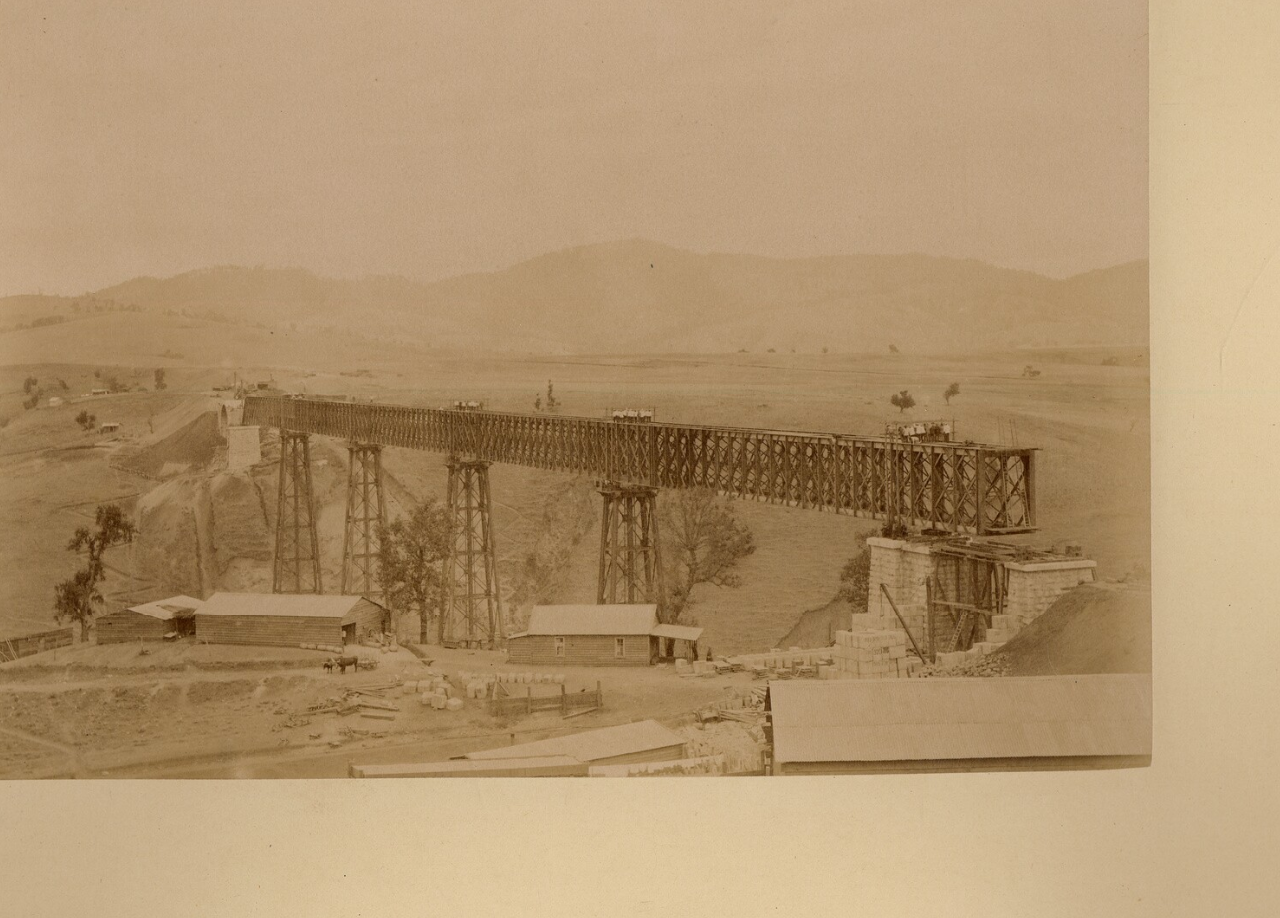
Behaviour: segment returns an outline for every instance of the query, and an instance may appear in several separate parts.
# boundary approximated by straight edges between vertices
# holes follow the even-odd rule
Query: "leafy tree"
[[[959,394],[960,394],[960,387],[958,383],[952,382],[947,388],[944,393],[944,400],[949,405],[951,398]]]
[[[900,413],[915,406],[915,400],[907,390],[903,390],[891,396],[890,402],[895,406],[899,408]]]
[[[896,345],[891,343],[889,346],[889,352],[892,354],[900,354],[899,350]]]
[[[82,410],[75,418],[76,423],[84,430],[90,430],[96,425],[96,416],[84,410]]]
[[[65,620],[79,624],[81,641],[86,642],[88,638],[88,629],[102,602],[103,598],[88,569],[80,569],[71,578],[55,585],[55,618],[59,623]]]
[[[95,514],[95,529],[78,527],[67,545],[69,551],[87,554],[86,565],[67,580],[55,585],[55,617],[57,621],[69,620],[79,624],[82,642],[87,640],[89,627],[103,600],[97,585],[105,578],[104,553],[112,546],[132,541],[137,529],[116,504],[98,505]]]
[[[855,613],[867,611],[870,576],[870,551],[866,540],[878,533],[873,529],[860,534],[858,538],[858,552],[846,562],[840,573],[840,585],[836,596],[851,605]]]
[[[38,379],[33,376],[29,376],[24,379],[23,390],[24,394],[29,395],[34,388],[38,385]]]
[[[542,399],[541,394],[537,394],[535,398],[534,406],[536,411],[540,412],[542,408]]]
[[[166,388],[165,377],[165,370],[162,368],[157,368],[154,372],[154,386],[157,391],[162,390]]]
[[[749,528],[738,520],[731,503],[708,490],[681,490],[665,496],[659,515],[661,536],[665,539],[668,581],[660,610],[662,620],[668,624],[689,621],[685,617],[693,602],[691,594],[695,586],[703,583],[732,588],[740,585],[740,578],[735,569],[739,561],[755,552],[754,538]]]
[[[552,382],[548,379],[545,404],[547,411],[550,412],[557,410],[560,404],[559,400],[555,397]]]
[[[443,617],[441,613],[445,595],[444,562],[448,554],[451,532],[448,510],[433,498],[429,498],[408,515],[379,528],[379,583],[390,608],[395,616],[418,615],[420,622],[420,639],[423,644],[429,642],[430,626],[433,620],[439,624],[439,639],[443,638]]]

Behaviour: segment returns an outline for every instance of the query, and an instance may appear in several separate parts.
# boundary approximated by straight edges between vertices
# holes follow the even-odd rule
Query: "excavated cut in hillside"
[[[217,415],[212,411],[207,411],[166,437],[121,461],[121,466],[152,478],[162,478],[188,470],[207,467],[226,442],[219,430]]]
[[[1015,676],[1110,673],[1151,673],[1151,595],[1149,589],[1115,585],[1082,585],[1064,595],[995,654],[1008,661],[1007,674]]]

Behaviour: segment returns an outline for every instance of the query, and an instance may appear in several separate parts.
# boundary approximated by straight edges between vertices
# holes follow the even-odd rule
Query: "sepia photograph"
[[[1152,765],[1152,448],[1148,250],[1148,4],[1135,0],[858,3],[671,4],[14,4],[4,12],[0,193],[0,779],[243,779],[762,777],[1138,769]]]

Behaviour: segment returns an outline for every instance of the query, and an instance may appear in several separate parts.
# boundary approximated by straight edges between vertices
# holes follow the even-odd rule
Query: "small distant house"
[[[64,403],[64,399],[59,396],[51,396],[48,400],[48,407],[53,408],[62,406]]]
[[[129,642],[141,640],[161,640],[171,635],[175,637],[190,636],[195,634],[194,613],[204,605],[201,601],[185,595],[180,595],[133,606],[108,615],[99,616],[95,621],[95,641],[99,644]]]
[[[613,604],[609,605],[573,605],[539,606],[533,608],[527,630],[507,638],[508,659],[513,663],[533,665],[584,665],[588,666],[649,665],[664,659],[677,657],[691,659],[696,656],[696,643],[702,632],[702,628],[660,624],[657,617],[657,606],[652,604]]]
[[[110,394],[110,390],[105,388],[93,388],[90,393],[93,396],[102,396]]]
[[[210,597],[195,616],[197,639],[212,643],[287,646],[307,644],[337,645],[358,643],[364,636],[382,633],[389,623],[389,613],[385,607],[365,597],[337,595],[238,593],[219,592]]]
[[[117,422],[105,422],[100,427],[100,433],[106,434],[119,432],[120,424]]]

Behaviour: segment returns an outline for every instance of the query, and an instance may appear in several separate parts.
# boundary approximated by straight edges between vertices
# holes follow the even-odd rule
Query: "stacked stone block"
[[[902,626],[880,589],[884,584],[911,632],[923,644],[928,631],[928,608],[926,583],[933,573],[935,561],[930,543],[880,538],[866,540],[872,554],[867,612],[852,615],[852,631],[902,631]],[[993,615],[983,643],[999,645],[1013,638],[1022,627],[1036,619],[1064,593],[1080,584],[1093,581],[1096,562],[1084,559],[1054,560],[1004,561],[1008,576],[1003,615]],[[935,639],[939,647],[950,646],[952,624],[948,616],[939,613],[935,621]]]
[[[1022,627],[1039,617],[1045,611],[1063,594],[1082,583],[1092,582],[1095,578],[1096,561],[1082,560],[1018,563],[1010,562],[1005,565],[1008,571],[1008,587],[1005,599],[1005,611],[1010,619],[1010,638]]]
[[[832,650],[832,667],[822,667],[821,678],[836,679],[875,678],[904,678],[914,675],[922,665],[922,661],[907,652],[907,637],[901,629],[874,631],[836,631],[836,643]]]
[[[227,468],[231,471],[248,468],[262,461],[259,426],[231,426],[227,428],[228,451]]]

